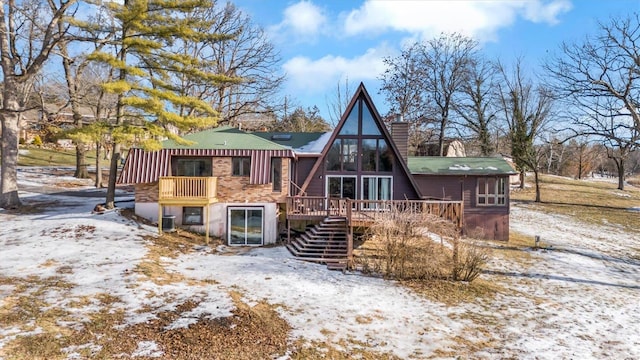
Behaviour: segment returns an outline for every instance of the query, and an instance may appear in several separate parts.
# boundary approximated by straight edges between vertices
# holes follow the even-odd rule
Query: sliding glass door
[[[356,188],[356,176],[327,176],[327,193],[329,197],[334,198],[342,198],[357,199]]]
[[[392,199],[392,176],[362,176],[362,200],[376,200],[374,201],[388,200]],[[379,202],[374,203],[363,203],[363,209],[375,209],[379,207]]]
[[[228,207],[228,245],[263,245],[263,234],[264,230],[263,223],[263,208],[259,207]]]

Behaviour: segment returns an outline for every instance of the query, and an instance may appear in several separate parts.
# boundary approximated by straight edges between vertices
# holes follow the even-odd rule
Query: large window
[[[232,160],[232,176],[249,176],[250,172],[251,162],[250,157],[233,157]]]
[[[381,139],[362,139],[362,171],[375,171],[388,172],[392,171],[392,161],[393,157],[391,154],[391,150],[385,140],[380,138]]]
[[[176,176],[186,176],[203,177],[212,176],[212,163],[211,158],[201,158],[193,157],[191,158],[185,157],[183,158],[176,158],[172,160],[173,173]]]
[[[336,171],[356,171],[358,155],[358,140],[354,138],[336,138],[328,152],[326,160],[327,170]]]
[[[506,177],[482,177],[478,178],[477,199],[477,206],[506,206]]]
[[[183,216],[182,225],[203,225],[203,207],[183,207]]]

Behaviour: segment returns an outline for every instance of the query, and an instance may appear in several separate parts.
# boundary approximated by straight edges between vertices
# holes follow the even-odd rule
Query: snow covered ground
[[[229,316],[234,306],[229,291],[239,291],[249,304],[264,300],[278,307],[281,316],[292,326],[291,339],[317,340],[357,347],[362,344],[378,351],[391,352],[402,358],[439,358],[444,354],[456,354],[464,358],[575,359],[639,359],[640,352],[640,233],[627,233],[617,228],[581,224],[568,217],[552,216],[529,209],[524,204],[512,207],[511,226],[519,232],[532,236],[540,235],[548,249],[530,249],[520,256],[496,256],[482,278],[507,289],[493,297],[451,306],[429,300],[393,282],[352,273],[331,272],[324,266],[297,261],[282,247],[259,248],[233,255],[219,253],[214,248],[199,248],[175,258],[161,258],[166,271],[183,276],[185,280],[158,284],[132,271],[148,254],[146,236],[154,236],[156,229],[128,220],[115,211],[100,215],[90,212],[101,201],[88,182],[56,177],[52,171],[32,169],[19,171],[21,186],[29,191],[20,193],[24,203],[45,209],[28,215],[0,211],[0,278],[15,279],[59,277],[71,285],[66,291],[51,291],[45,295],[46,307],[68,309],[73,302],[74,320],[63,324],[69,327],[79,326],[101,303],[96,300],[77,307],[79,300],[106,293],[119,298],[115,306],[124,311],[127,325],[151,320],[161,311],[174,309],[188,299],[200,305],[180,316],[170,327],[188,326],[202,315],[211,318]],[[6,326],[0,317],[0,349],[17,336],[39,333],[31,326]],[[0,308],[12,298],[30,290],[0,280]],[[130,356],[162,356],[162,347],[147,339],[140,339],[137,351]],[[69,358],[78,357],[73,349],[68,349]],[[128,200],[132,194],[121,193],[121,200]]]

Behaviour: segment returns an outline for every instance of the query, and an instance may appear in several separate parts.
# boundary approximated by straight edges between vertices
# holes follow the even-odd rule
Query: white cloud
[[[271,33],[280,33],[284,31],[292,31],[295,37],[302,38],[314,37],[320,32],[327,19],[321,8],[308,1],[300,1],[286,8],[283,13],[283,21],[271,28]]]
[[[384,65],[382,59],[391,54],[387,47],[383,45],[382,47],[368,49],[363,55],[352,58],[346,58],[341,56],[327,55],[319,59],[315,60],[302,56],[295,57],[287,61],[283,66],[287,74],[290,89],[311,93],[324,91],[337,83],[342,78],[347,77],[351,82],[356,83],[361,81],[374,79],[384,71]]]
[[[569,0],[557,0],[547,1],[539,0],[517,1],[445,1],[441,0],[425,1],[417,1],[405,0],[392,1],[368,0],[360,8],[353,10],[345,16],[344,28],[347,35],[358,35],[369,32],[378,33],[390,30],[418,34],[423,37],[427,38],[442,32],[459,32],[482,41],[495,39],[497,30],[513,24],[518,17],[534,22],[545,22],[551,24],[557,23],[559,15],[571,9],[571,4]]]

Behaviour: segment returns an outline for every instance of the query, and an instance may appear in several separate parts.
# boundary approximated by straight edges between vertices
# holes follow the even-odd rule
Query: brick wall
[[[135,203],[154,203],[158,201],[159,190],[158,185],[158,181],[153,183],[135,184]]]
[[[232,157],[216,157],[213,163],[213,173],[218,179],[217,197],[220,202],[285,202],[288,191],[290,158],[282,158],[282,191],[278,192],[273,192],[273,187],[272,183],[264,184],[249,184],[249,176],[244,177],[232,176]]]
[[[217,157],[213,159],[213,175],[218,177],[217,186],[217,197],[219,202],[230,203],[241,203],[246,202],[250,203],[263,202],[284,203],[288,194],[289,184],[289,171],[291,158],[282,158],[282,190],[279,192],[273,192],[273,187],[272,183],[255,185],[249,184],[249,176],[244,177],[232,176],[232,157]],[[142,184],[135,184],[135,202],[157,202],[158,198],[158,182]]]

